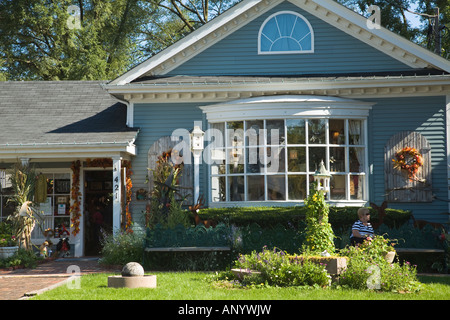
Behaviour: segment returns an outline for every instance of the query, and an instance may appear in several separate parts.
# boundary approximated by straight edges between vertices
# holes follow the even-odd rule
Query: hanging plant
[[[409,147],[405,147],[397,152],[394,159],[392,159],[394,168],[398,169],[407,173],[409,180],[414,180],[419,169],[423,166],[424,162],[423,156],[415,148]]]
[[[79,233],[80,229],[80,219],[81,215],[80,204],[80,199],[81,195],[80,190],[80,174],[81,162],[78,160],[73,162],[71,166],[72,172],[72,178],[71,197],[73,202],[70,208],[71,216],[71,221],[72,233],[75,237]]]

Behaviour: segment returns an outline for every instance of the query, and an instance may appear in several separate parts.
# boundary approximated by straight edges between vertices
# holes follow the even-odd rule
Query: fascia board
[[[419,76],[412,78],[395,78],[369,79],[317,80],[310,80],[291,82],[258,83],[234,84],[209,84],[203,85],[191,84],[155,86],[151,85],[142,85],[108,86],[105,87],[110,94],[133,94],[156,93],[190,93],[210,91],[212,92],[227,91],[236,91],[249,90],[260,91],[269,90],[271,91],[278,90],[313,89],[370,88],[385,87],[421,86],[444,85],[450,85],[450,77],[446,76]]]
[[[97,144],[93,143],[88,145],[72,144],[29,144],[31,145],[24,144],[20,145],[18,144],[0,145],[0,159],[15,159],[19,156],[26,155],[31,157],[48,158],[58,157],[58,158],[89,157],[94,157],[105,156],[105,154],[111,154],[124,153],[132,155],[136,155],[136,146],[133,144],[108,144]]]

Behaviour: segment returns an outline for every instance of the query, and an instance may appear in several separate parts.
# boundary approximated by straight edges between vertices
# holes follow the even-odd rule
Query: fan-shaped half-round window
[[[301,15],[295,12],[287,11],[282,11],[269,16],[264,22],[259,30],[258,47],[258,54],[280,54],[303,53],[310,53],[314,52],[314,35],[313,30],[309,22]]]

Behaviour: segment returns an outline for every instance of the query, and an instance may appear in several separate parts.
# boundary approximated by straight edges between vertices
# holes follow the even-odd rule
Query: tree
[[[440,8],[440,26],[444,28],[441,30],[442,38],[441,47],[442,45],[441,55],[446,58],[450,58],[450,0],[337,0],[338,2],[355,11],[361,14],[367,18],[372,14],[368,9],[370,5],[375,5],[379,7],[381,11],[381,25],[386,28],[404,37],[409,40],[418,44],[432,51],[435,49],[435,38],[432,29],[434,25],[435,8]],[[419,26],[413,26],[407,19],[407,13],[420,16],[422,24]]]
[[[434,16],[436,15],[435,8],[439,8],[439,23],[441,30],[441,55],[449,60],[450,56],[450,0],[418,0],[418,8],[422,14],[421,18],[425,26],[421,31],[422,37],[422,45],[433,51],[435,50],[435,35],[432,31],[432,27],[434,24]]]
[[[146,55],[152,55],[167,47],[208,22],[228,9],[241,0],[143,0],[152,5],[153,10],[149,18],[149,23],[143,25],[141,31],[147,47],[143,47],[142,50]]]
[[[138,33],[141,21],[146,14],[143,6],[138,5],[138,0],[78,0],[75,7],[71,0],[0,0],[0,62],[3,62],[0,69],[12,80],[52,80],[75,79],[85,80],[113,78],[130,68],[135,60],[136,46],[133,42]]]

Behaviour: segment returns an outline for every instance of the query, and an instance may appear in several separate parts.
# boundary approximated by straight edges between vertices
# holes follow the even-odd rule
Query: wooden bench
[[[146,247],[144,250],[147,252],[205,252],[224,251],[230,251],[231,249],[230,247],[226,246],[220,246],[216,247]]]
[[[419,248],[397,248],[395,249],[397,253],[443,253],[446,251],[443,249],[437,249]]]

